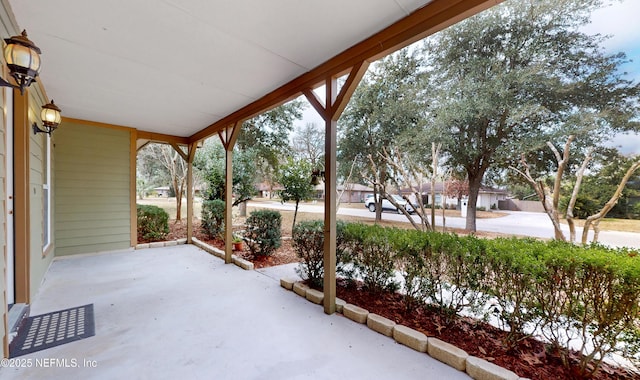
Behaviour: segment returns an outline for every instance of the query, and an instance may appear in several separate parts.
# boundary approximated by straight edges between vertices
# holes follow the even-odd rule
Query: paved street
[[[500,211],[509,215],[499,218],[477,219],[477,231],[483,231],[546,238],[553,238],[554,234],[551,222],[545,213]],[[640,230],[638,233],[611,231],[600,231],[600,243],[615,247],[625,246],[635,248],[640,248]],[[283,204],[278,201],[262,201],[258,202],[249,202],[248,206],[285,210],[294,210],[294,204]],[[361,209],[341,207],[337,214],[370,218],[374,219],[376,215],[363,207]],[[300,204],[299,212],[323,213],[325,207],[321,204]],[[446,226],[456,228],[465,228],[465,219],[461,217],[446,217]],[[405,216],[392,212],[384,212],[382,218],[386,220],[402,222],[408,222]],[[436,225],[442,226],[442,216],[436,218]],[[563,229],[568,237],[568,226],[563,225]],[[577,228],[577,235],[581,236],[582,228]],[[412,216],[417,220],[418,216]]]

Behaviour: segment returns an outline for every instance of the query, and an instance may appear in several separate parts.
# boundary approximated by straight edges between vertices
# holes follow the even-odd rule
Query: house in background
[[[366,196],[373,193],[373,189],[367,186],[359,184],[351,183],[346,184],[338,185],[336,187],[338,193],[341,196],[340,201],[342,203],[361,203],[365,201]],[[314,187],[314,193],[315,191],[314,199],[324,199],[324,184],[319,184]]]
[[[483,208],[487,210],[493,209],[497,209],[500,201],[507,199],[508,191],[485,186],[480,188],[476,205],[477,208]],[[435,193],[435,204],[438,205],[442,205],[443,197],[448,208],[460,208],[459,202],[463,199],[467,199],[466,195],[459,199],[456,197],[448,197],[445,193],[445,183],[441,182],[436,182],[434,187]],[[422,201],[425,205],[430,204],[434,201],[431,198],[431,183],[425,183],[420,188],[420,193],[422,196]],[[401,190],[401,194],[413,194],[413,190],[405,188]]]

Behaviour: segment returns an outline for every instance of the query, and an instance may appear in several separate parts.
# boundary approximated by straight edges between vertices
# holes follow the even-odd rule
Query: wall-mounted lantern
[[[24,94],[24,89],[30,86],[39,73],[41,64],[40,59],[41,50],[30,40],[27,37],[26,30],[23,30],[22,34],[5,39],[6,45],[4,49],[4,56],[8,68],[17,85],[12,84],[1,78],[0,79],[0,86],[16,88],[20,89],[21,94]]]
[[[61,110],[55,105],[52,99],[50,103],[46,104],[42,107],[41,115],[41,119],[43,124],[44,130],[39,128],[36,123],[33,123],[33,130],[34,134],[39,133],[45,133],[50,134],[57,128],[61,121]]]

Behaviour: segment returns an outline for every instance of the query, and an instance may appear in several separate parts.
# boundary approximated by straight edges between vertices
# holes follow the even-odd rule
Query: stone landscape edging
[[[223,260],[225,259],[225,252],[219,249],[199,240],[193,236],[192,243],[198,247],[211,254]],[[254,264],[251,262],[240,257],[236,255],[232,255],[232,262],[237,266],[245,270],[254,270]]]
[[[428,337],[424,334],[414,329],[398,324],[388,319],[368,311],[355,305],[349,304],[342,299],[336,298],[336,311],[346,317],[358,323],[365,324],[372,330],[394,339],[397,343],[402,344],[417,351],[422,352],[460,371],[464,372],[475,380],[529,380],[520,377],[514,372],[483,359],[470,355],[463,350],[455,346],[434,337]],[[280,281],[281,287],[292,291],[302,297],[316,304],[322,304],[323,298],[319,297],[320,292],[309,287],[301,281],[284,277]],[[312,296],[307,296],[307,292],[311,292]]]

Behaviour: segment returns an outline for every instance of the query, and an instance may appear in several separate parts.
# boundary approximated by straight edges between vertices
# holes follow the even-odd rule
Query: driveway
[[[545,213],[522,212],[500,211],[508,215],[499,218],[477,219],[476,224],[478,231],[495,232],[510,235],[517,235],[541,238],[554,238],[553,226]],[[609,231],[600,231],[599,243],[615,247],[623,247],[640,248],[640,233]],[[277,201],[261,201],[259,202],[249,202],[248,206],[284,210],[294,210],[294,204],[283,204]],[[347,215],[375,219],[375,214],[362,207],[363,209],[342,207],[338,210],[338,215]],[[299,212],[306,212],[323,214],[325,206],[316,204],[302,204],[299,208]],[[446,217],[446,227],[465,228],[465,219],[461,217]],[[384,212],[382,218],[386,220],[409,223],[404,215],[391,212]],[[442,217],[436,215],[436,225],[442,226]],[[567,225],[563,225],[563,230],[568,237],[569,230]],[[577,228],[578,238],[582,233],[582,228]],[[590,240],[594,234],[590,232],[589,236]],[[417,216],[412,217],[417,221]]]

